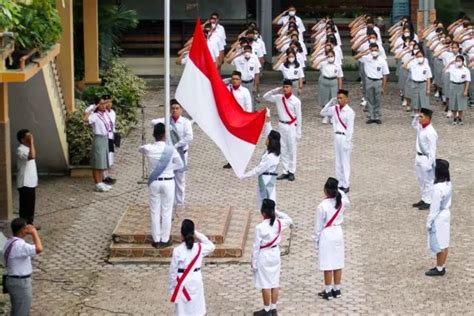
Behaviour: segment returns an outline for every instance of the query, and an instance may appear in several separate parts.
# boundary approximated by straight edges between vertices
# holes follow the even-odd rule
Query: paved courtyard
[[[322,125],[318,116],[315,73],[311,73],[303,94],[303,136],[298,146],[298,163],[295,182],[277,182],[277,204],[293,218],[295,226],[290,254],[282,258],[281,293],[278,309],[280,315],[358,314],[474,314],[473,288],[474,282],[474,217],[471,206],[474,183],[473,141],[474,125],[472,111],[467,112],[465,126],[450,126],[439,103],[435,105],[434,125],[439,135],[438,157],[450,160],[454,191],[452,210],[452,236],[446,276],[442,278],[427,278],[423,273],[435,263],[426,248],[425,221],[427,212],[413,209],[410,205],[420,199],[414,169],[415,131],[410,127],[411,116],[402,110],[397,90],[393,83],[383,99],[383,125],[365,125],[365,115],[358,105],[361,95],[358,83],[348,83],[352,107],[357,112],[352,163],[351,207],[346,216],[343,228],[346,242],[346,266],[343,272],[343,298],[328,302],[320,299],[316,294],[322,287],[322,273],[317,270],[317,255],[312,244],[315,208],[323,197],[322,187],[327,177],[334,175],[334,157],[332,143],[332,130],[329,125]],[[147,202],[147,187],[137,183],[141,178],[141,155],[136,151],[141,139],[141,130],[136,128],[122,143],[113,172],[118,181],[112,191],[102,194],[93,192],[92,179],[42,178],[37,193],[37,221],[44,227],[40,232],[46,250],[34,262],[34,288],[33,315],[80,314],[168,315],[174,312],[167,290],[168,265],[150,264],[113,265],[106,263],[112,231],[128,205]],[[225,159],[208,137],[194,124],[195,139],[191,147],[188,179],[187,202],[194,205],[236,206],[252,209],[255,204],[256,179],[241,181],[231,171],[222,169]],[[253,287],[249,263],[229,264],[208,264],[203,269],[208,315],[249,315],[262,306],[260,293]],[[150,90],[146,97],[146,127],[150,119],[164,114],[162,88]],[[263,150],[261,141],[249,166],[256,164]],[[261,85],[263,91],[269,90],[281,81]],[[272,111],[274,127],[277,121],[276,111]],[[152,138],[147,127],[147,140]]]

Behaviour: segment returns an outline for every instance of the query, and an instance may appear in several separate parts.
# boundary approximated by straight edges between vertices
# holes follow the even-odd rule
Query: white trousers
[[[175,195],[174,204],[177,206],[182,206],[184,205],[185,195],[185,186],[186,184],[185,179],[186,175],[186,171],[180,172],[182,171],[176,171],[175,174]]]
[[[351,147],[352,145],[347,143],[346,136],[344,135],[335,134],[334,137],[335,161],[335,170],[336,178],[339,182],[339,187],[350,188],[350,181],[349,183],[351,167],[350,162],[352,148]]]
[[[417,156],[416,160],[415,167],[417,178],[419,185],[421,194],[421,198],[426,204],[431,204],[432,196],[431,198],[433,188],[435,175],[433,166],[426,166],[426,163],[420,162],[421,158],[419,159]]]
[[[151,220],[151,234],[154,242],[168,242],[170,237],[172,218],[172,213],[175,190],[175,181],[169,180],[160,181],[156,180],[149,185],[149,200]]]
[[[294,174],[296,170],[297,147],[296,130],[296,125],[294,124],[290,125],[279,122],[279,131],[281,135],[281,160],[283,169],[283,173],[286,174],[289,172]]]

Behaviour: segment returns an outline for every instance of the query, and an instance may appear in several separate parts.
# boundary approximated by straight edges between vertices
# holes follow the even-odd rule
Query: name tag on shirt
[[[423,70],[423,75],[426,75],[427,74],[427,70]]]
[[[294,75],[297,75],[298,73],[298,71],[296,69],[294,72]]]
[[[466,75],[464,74],[460,77],[463,79],[467,78],[466,77]]]
[[[377,71],[381,71],[381,67],[377,67]]]
[[[250,69],[248,70],[253,71],[254,67],[253,68],[252,66],[248,68]]]

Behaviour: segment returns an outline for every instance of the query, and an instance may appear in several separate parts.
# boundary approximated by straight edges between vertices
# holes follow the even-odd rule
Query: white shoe
[[[109,190],[113,188],[113,187],[114,186],[110,185],[103,183],[104,186]]]
[[[360,102],[360,106],[365,107],[367,105],[367,101],[363,99],[361,103]]]
[[[329,122],[329,117],[325,116],[322,120],[322,124],[328,124]]]
[[[106,192],[110,190],[110,188],[106,185],[103,183],[98,183],[97,185],[96,183],[95,191],[100,192]]]
[[[436,91],[434,95],[435,98],[439,98],[440,94],[439,91]]]
[[[405,98],[402,103],[402,106],[406,106],[407,105],[407,101]]]
[[[451,118],[453,115],[452,111],[450,109],[447,113],[446,117],[449,118]]]

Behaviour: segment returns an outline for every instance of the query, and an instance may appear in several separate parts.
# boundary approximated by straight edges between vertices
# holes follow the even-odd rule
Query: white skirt
[[[181,293],[179,293],[175,303],[177,316],[202,316],[206,314],[206,307],[205,302],[204,289],[202,279],[201,270],[196,272],[190,272],[189,279],[184,282],[187,291],[191,298],[191,301],[187,302],[181,288]]]
[[[434,238],[430,238],[428,231],[428,249],[437,249],[441,250],[445,249],[449,247],[450,237],[450,211],[447,209],[441,212],[435,219],[433,224],[435,228]]]
[[[345,251],[343,234],[342,227],[338,225],[339,226],[331,226],[322,230],[320,237],[319,244],[319,267],[321,271],[328,271],[340,269],[344,268]]]
[[[273,248],[269,248],[261,249],[257,261],[257,271],[255,271],[253,275],[254,285],[257,289],[270,289],[279,287],[280,274],[281,262],[280,253],[280,249],[278,245],[277,247]]]

